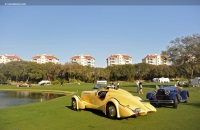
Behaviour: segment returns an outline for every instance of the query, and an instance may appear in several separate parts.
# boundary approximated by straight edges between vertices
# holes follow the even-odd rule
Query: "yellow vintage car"
[[[72,98],[72,103],[71,101],[72,109],[74,110],[89,109],[93,109],[100,110],[108,117],[113,119],[120,118],[135,117],[141,115],[146,115],[147,113],[156,112],[156,110],[154,106],[153,106],[148,102],[143,101],[140,97],[136,96],[133,96],[132,94],[125,90],[118,88],[120,89],[116,89],[110,88],[109,89],[103,88],[99,88],[101,89],[90,91],[84,91],[81,93],[81,97],[80,97],[77,95],[73,95]]]

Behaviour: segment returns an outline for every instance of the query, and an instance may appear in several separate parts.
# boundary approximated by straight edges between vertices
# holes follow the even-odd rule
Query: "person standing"
[[[178,80],[177,83],[178,86],[180,86],[180,80]]]
[[[120,82],[118,80],[117,84],[117,88],[120,88]]]
[[[136,81],[137,93],[139,93],[139,82],[140,84],[139,80]]]

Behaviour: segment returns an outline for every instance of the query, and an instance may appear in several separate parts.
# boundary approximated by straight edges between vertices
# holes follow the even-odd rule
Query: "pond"
[[[28,91],[0,91],[0,108],[6,108],[12,106],[16,106],[20,105],[27,104],[35,102],[42,102],[44,101],[53,99],[58,97],[65,96],[64,94],[60,94],[46,93],[26,92]]]

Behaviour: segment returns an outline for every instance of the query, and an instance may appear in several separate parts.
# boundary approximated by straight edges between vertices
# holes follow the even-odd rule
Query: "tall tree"
[[[200,57],[200,35],[198,34],[193,34],[192,36],[188,36],[180,38],[176,38],[176,39],[171,41],[170,45],[168,46],[167,47],[166,51],[161,52],[174,64],[172,65],[178,66],[175,68],[178,68],[180,72],[183,72],[183,74],[186,78],[187,77],[189,84],[190,82],[194,75],[193,76],[195,69],[197,69],[199,67]]]

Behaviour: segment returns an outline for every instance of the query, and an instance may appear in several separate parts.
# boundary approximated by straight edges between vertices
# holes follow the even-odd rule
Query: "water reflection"
[[[7,107],[20,105],[25,104],[36,102],[42,102],[48,100],[49,100],[62,96],[64,96],[64,94],[60,94],[44,93],[39,93],[23,91],[0,91],[0,108],[5,108]]]

